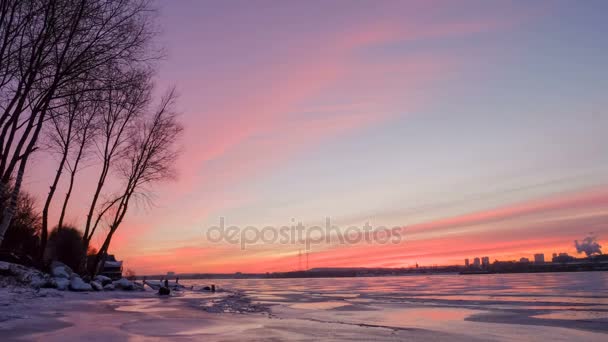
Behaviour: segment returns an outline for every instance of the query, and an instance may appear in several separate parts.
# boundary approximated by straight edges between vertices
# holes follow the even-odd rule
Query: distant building
[[[485,256],[486,257],[482,257],[481,262],[483,267],[485,267],[489,266],[490,262],[490,261],[489,257]]]
[[[519,262],[522,263],[528,263],[531,261],[527,258],[525,257],[521,257]]]
[[[467,269],[470,265],[469,259],[467,257],[465,260],[465,267],[467,267]]]
[[[544,254],[543,253],[539,253],[534,255],[534,263],[537,264],[544,264],[545,262]]]
[[[559,255],[558,255],[554,253],[554,256],[552,260],[553,263],[565,263],[575,261],[576,259],[575,257],[571,256],[566,253],[559,253]]]
[[[478,268],[482,266],[481,265],[480,259],[481,258],[478,257],[474,258],[473,266]]]

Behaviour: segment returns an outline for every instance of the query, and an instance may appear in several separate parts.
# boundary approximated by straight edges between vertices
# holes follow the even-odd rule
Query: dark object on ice
[[[210,285],[212,286],[204,286],[202,289],[202,290],[207,291],[215,292],[216,290],[216,288],[214,284]]]
[[[169,284],[168,279],[165,279],[164,282],[164,286],[167,288],[169,288]]]
[[[158,292],[159,295],[170,295],[170,289],[167,287],[161,287]]]

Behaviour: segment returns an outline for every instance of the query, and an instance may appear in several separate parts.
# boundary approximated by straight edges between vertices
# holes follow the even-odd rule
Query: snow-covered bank
[[[0,261],[0,286],[12,285],[13,286],[29,286],[33,288],[50,287],[56,287],[51,276],[34,269],[11,263]]]
[[[91,291],[111,291],[116,289],[128,291],[138,290],[143,292],[144,288],[143,283],[133,282],[124,278],[114,281],[109,278],[102,275],[98,275],[91,281],[85,281],[76,273],[72,271],[70,267],[60,262],[53,262],[51,265],[51,274],[47,274],[35,269],[12,263],[0,261],[0,287],[12,286],[13,287],[29,287],[33,289],[47,288],[51,288],[63,291],[67,290],[84,292]]]

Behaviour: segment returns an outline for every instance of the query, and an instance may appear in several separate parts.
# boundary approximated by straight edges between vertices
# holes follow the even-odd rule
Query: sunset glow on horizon
[[[208,242],[205,231],[224,218],[229,226],[279,227],[300,222],[307,226],[323,225],[328,216],[339,229],[362,225],[401,227],[402,241],[398,244],[316,244],[308,252],[308,267],[402,267],[463,264],[465,258],[489,256],[491,260],[517,260],[543,252],[547,259],[559,251],[577,255],[574,241],[593,233],[608,248],[608,78],[607,1],[589,1],[579,5],[566,1],[461,2],[435,1],[256,1],[158,1],[160,42],[167,54],[154,78],[159,91],[175,85],[179,95],[178,108],[185,129],[177,178],[154,188],[153,206],[142,201],[127,215],[109,250],[138,274],[259,272],[296,271],[306,250],[302,244],[255,244],[242,250],[238,244]],[[80,192],[74,193],[69,222],[81,227],[99,169],[91,161],[79,176]],[[32,193],[46,195],[56,160],[48,154],[38,153],[22,187]],[[67,180],[63,179],[57,194],[64,194]],[[54,203],[52,216],[59,210]]]

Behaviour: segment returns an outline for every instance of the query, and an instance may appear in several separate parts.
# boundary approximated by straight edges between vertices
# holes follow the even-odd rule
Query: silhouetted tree
[[[120,87],[110,87],[99,94],[103,105],[99,120],[99,131],[97,137],[94,141],[101,164],[101,168],[96,187],[89,208],[83,236],[83,245],[86,250],[95,233],[101,219],[114,205],[118,200],[104,201],[100,206],[99,201],[105,184],[112,169],[125,154],[129,144],[129,137],[133,132],[137,121],[150,101],[151,82],[149,70],[138,70],[128,75],[124,75],[126,79],[118,79]],[[97,209],[97,220],[93,219]]]
[[[57,226],[63,226],[64,221],[67,208],[73,189],[76,175],[80,170],[81,162],[87,155],[98,130],[98,120],[99,112],[103,106],[97,101],[90,101],[85,108],[79,114],[75,116],[74,121],[75,130],[73,156],[68,156],[65,163],[66,167],[69,172],[69,182],[62,206]],[[69,155],[69,149],[66,149]],[[93,93],[94,97],[97,93]]]
[[[36,201],[31,195],[25,192],[21,192],[18,199],[16,213],[6,233],[3,248],[21,255],[29,256],[32,260],[37,256],[39,245],[39,236],[41,224],[40,219],[40,215],[36,207]]]
[[[96,263],[98,267],[103,257],[107,252],[113,236],[125,217],[132,199],[138,197],[147,199],[151,190],[149,186],[157,182],[173,178],[175,174],[174,165],[178,152],[176,144],[182,132],[182,126],[178,123],[176,114],[173,109],[176,93],[172,90],[163,97],[159,106],[153,114],[139,119],[139,124],[131,130],[127,147],[124,157],[119,165],[120,173],[124,181],[123,192],[119,194],[111,201],[112,213],[109,218],[109,231],[99,251]]]
[[[57,106],[50,109],[49,121],[51,124],[47,126],[46,139],[47,145],[46,150],[58,156],[59,162],[42,210],[42,232],[48,231],[49,222],[48,222],[50,206],[58,186],[59,181],[65,170],[69,171],[70,176],[68,189],[63,203],[57,226],[63,226],[65,214],[80,162],[86,155],[96,132],[96,119],[99,114],[100,107],[98,97],[100,91],[81,92],[75,91],[73,93],[56,101]],[[45,250],[46,242],[46,235],[42,233],[41,244],[41,250]],[[91,84],[79,83],[73,86],[92,88]]]
[[[8,200],[2,208],[3,215],[0,224],[0,244],[15,213],[18,196],[29,157],[38,147],[40,133],[51,111],[61,99],[76,91],[85,92],[91,89],[72,86],[90,76],[94,71],[109,68],[118,71],[127,71],[145,65],[154,57],[149,43],[153,33],[150,23],[150,7],[147,0],[37,0],[31,1],[5,0],[0,3],[0,133],[0,193],[7,189],[10,180],[14,178],[14,186]],[[47,231],[43,229],[40,237],[46,241]],[[98,84],[103,85],[105,80],[100,79]]]

